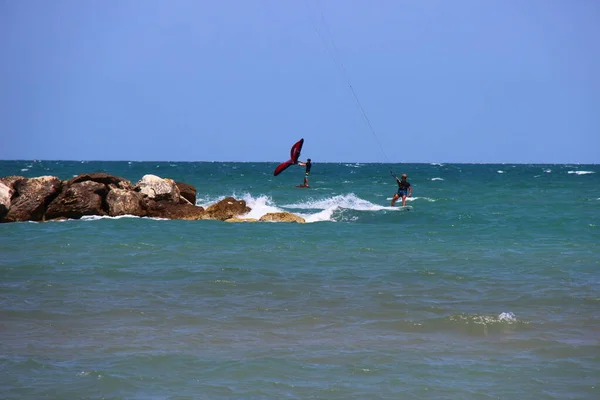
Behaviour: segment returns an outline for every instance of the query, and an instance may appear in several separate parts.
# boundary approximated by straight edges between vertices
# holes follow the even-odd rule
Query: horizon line
[[[504,165],[508,164],[521,165],[566,165],[570,164],[585,165],[599,165],[600,162],[519,162],[495,161],[477,162],[473,161],[467,162],[445,161],[421,161],[399,162],[363,161],[317,161],[318,164],[379,164],[384,165],[407,164],[423,164],[430,165],[434,164],[487,165]],[[0,159],[0,161],[19,162],[55,162],[60,161],[85,163],[83,162],[132,162],[141,163],[148,162],[171,163],[177,162],[180,163],[278,163],[282,161],[245,161],[223,160],[130,160],[112,160],[90,159]]]

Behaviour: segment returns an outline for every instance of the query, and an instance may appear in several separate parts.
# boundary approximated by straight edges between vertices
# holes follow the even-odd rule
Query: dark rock
[[[206,209],[206,213],[203,219],[215,219],[225,221],[225,220],[243,215],[251,211],[244,200],[237,200],[232,197],[226,197],[220,201],[210,206]]]
[[[109,185],[113,185],[121,189],[133,189],[132,183],[128,180],[124,178],[100,172],[85,174],[81,174],[64,183],[68,186],[75,183],[79,183],[87,181],[92,181],[96,182],[101,183],[107,186]]]
[[[202,219],[205,213],[205,211],[203,207],[187,204],[175,203],[168,201],[160,201],[148,200],[146,204],[148,217],[173,219],[194,220]]]
[[[185,198],[188,201],[193,205],[197,204],[196,203],[196,199],[197,191],[195,187],[189,184],[181,182],[176,182],[176,184],[179,189],[181,197]]]
[[[105,184],[89,180],[67,185],[63,190],[49,205],[45,215],[47,219],[54,219],[63,217],[67,218],[78,219],[86,215],[106,215],[103,205],[107,190]]]
[[[13,181],[13,188],[14,192],[10,208],[7,213],[4,220],[8,222],[23,221],[39,221],[43,219],[47,205],[57,196],[61,189],[62,185],[61,180],[53,176],[44,176],[33,178],[20,178]]]

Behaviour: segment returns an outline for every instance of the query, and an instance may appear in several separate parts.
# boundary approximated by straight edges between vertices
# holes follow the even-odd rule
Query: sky
[[[315,162],[576,163],[600,163],[600,2],[594,0],[489,0],[135,0],[0,0],[0,159],[171,161],[287,161],[292,143],[305,138],[301,159],[310,158]]]

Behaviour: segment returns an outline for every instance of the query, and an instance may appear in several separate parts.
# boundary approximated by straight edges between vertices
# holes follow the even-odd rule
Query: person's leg
[[[399,196],[396,192],[396,195],[395,193],[391,202],[391,206],[393,207],[394,206],[396,201],[399,197]]]
[[[402,197],[402,206],[404,207],[406,204],[406,194],[403,194]]]

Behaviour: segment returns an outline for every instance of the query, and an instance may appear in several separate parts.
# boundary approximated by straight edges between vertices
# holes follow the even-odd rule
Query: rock
[[[291,213],[285,212],[278,212],[276,213],[268,213],[262,216],[258,221],[265,222],[287,222],[306,223],[305,219],[301,217]]]
[[[5,221],[11,222],[18,221],[28,221],[26,220],[38,221],[42,220],[47,206],[60,192],[62,185],[61,180],[53,176],[44,176],[33,178],[20,178],[13,181],[13,188],[14,192],[10,208],[5,217]]]
[[[108,214],[111,216],[132,215],[141,217],[148,215],[143,200],[143,196],[141,193],[129,190],[119,188],[114,185],[110,185],[110,190],[106,198],[106,203],[108,210]]]
[[[147,212],[148,217],[190,220],[195,220],[202,219],[205,213],[205,211],[203,207],[187,204],[175,203],[164,200],[160,201],[148,200],[146,204]]]
[[[64,190],[49,205],[45,215],[46,219],[54,219],[63,217],[65,218],[78,219],[86,215],[107,215],[102,204],[108,190],[104,184],[89,180],[80,182],[71,184],[62,189]]]
[[[210,206],[206,209],[206,213],[203,219],[215,219],[223,221],[241,215],[246,214],[251,211],[244,200],[237,200],[232,197],[226,197],[220,201]]]
[[[233,222],[257,222],[254,218],[241,218],[251,210],[244,201],[228,197],[210,206],[207,210],[195,205],[197,193],[195,186],[169,179],[164,179],[154,175],[146,175],[134,186],[126,179],[100,172],[87,174],[81,174],[63,182],[56,177],[50,176],[27,178],[20,176],[12,176],[0,178],[0,222],[76,219],[89,215],[108,215],[113,216],[128,215],[187,220],[212,219]]]
[[[225,222],[239,223],[240,222],[257,222],[259,221],[255,218],[239,218],[233,217],[235,218],[230,218],[225,220]]]
[[[141,180],[140,179],[133,189],[145,195],[152,200],[159,201],[166,200],[178,203],[180,199],[180,190],[172,179],[164,179],[154,175],[149,174],[143,176]]]
[[[7,214],[9,210],[11,205],[11,201],[14,190],[10,187],[0,181],[0,221],[2,221]]]
[[[177,187],[179,188],[181,197],[185,198],[188,201],[193,205],[197,204],[196,203],[196,199],[197,191],[195,187],[189,184],[181,182],[176,182]]]
[[[29,179],[23,176],[5,176],[7,177],[0,178],[0,182],[4,183],[7,186],[12,189],[14,190],[14,194],[13,192],[13,197],[17,194],[15,189],[14,188],[14,184],[18,181],[26,179]]]
[[[104,184],[105,186],[113,185],[120,189],[127,189],[132,190],[133,186],[131,182],[121,177],[116,176],[100,172],[88,174],[81,174],[70,180],[65,183],[70,186],[71,184],[78,183],[86,181],[92,181]]]

